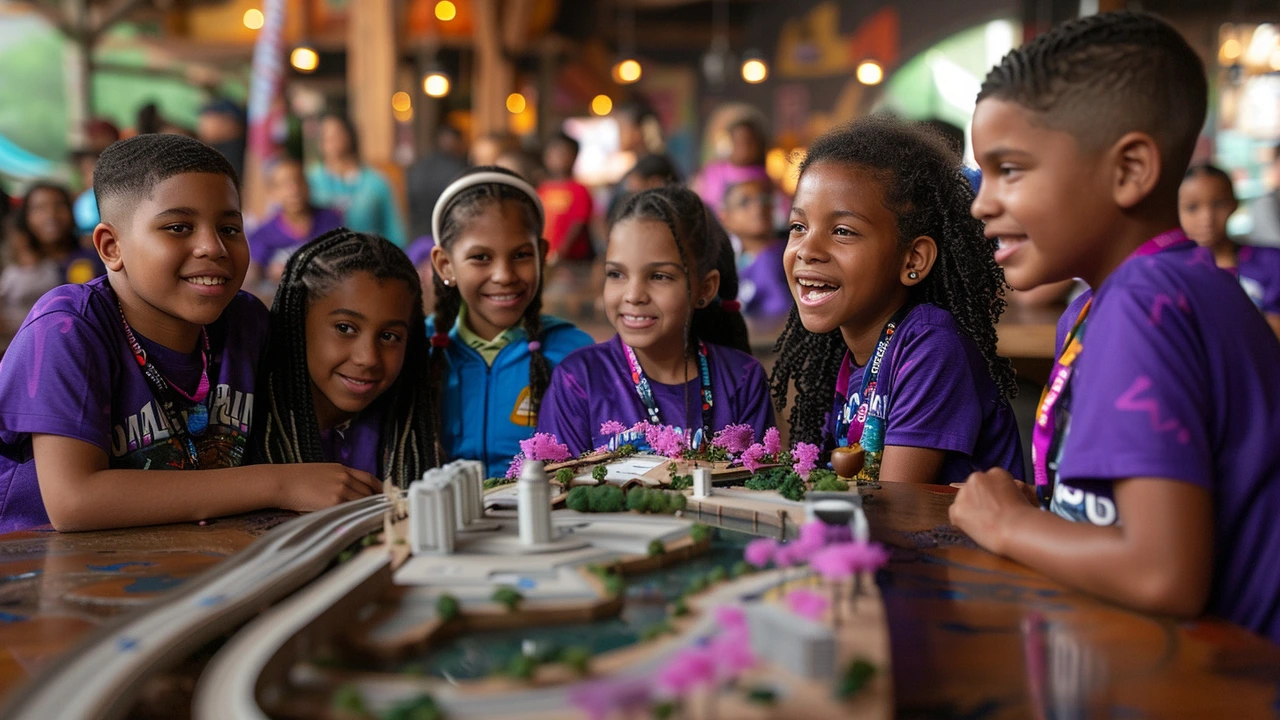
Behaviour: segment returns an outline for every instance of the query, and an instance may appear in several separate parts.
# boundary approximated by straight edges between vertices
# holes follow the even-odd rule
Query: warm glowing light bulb
[[[856,71],[856,76],[859,82],[866,85],[875,85],[881,82],[884,77],[883,67],[876,62],[871,60],[866,60],[857,66]]]
[[[598,116],[606,116],[612,111],[613,102],[609,96],[601,94],[594,97],[591,103],[591,111]]]
[[[412,105],[410,95],[406,92],[401,91],[393,94],[391,102],[394,110],[398,112],[402,113],[410,109]]]
[[[424,91],[428,96],[438,98],[448,95],[451,84],[449,78],[442,73],[437,72],[426,75],[423,82]]]
[[[436,18],[442,21],[447,22],[452,20],[456,17],[457,11],[455,4],[449,0],[442,0],[435,5],[435,14]]]
[[[506,100],[506,107],[511,114],[518,114],[524,112],[527,106],[526,98],[521,93],[511,93]]]
[[[1240,57],[1242,50],[1240,42],[1234,38],[1230,38],[1222,44],[1221,51],[1222,58],[1229,61],[1234,61]]]
[[[304,46],[293,49],[290,55],[290,64],[299,71],[308,73],[314,71],[318,66],[318,55],[314,49]]]
[[[768,67],[764,61],[757,59],[751,59],[746,61],[742,64],[741,71],[742,76],[745,81],[752,84],[757,84],[762,82],[768,78]]]
[[[263,27],[265,20],[264,15],[260,9],[252,8],[245,11],[243,18],[243,23],[246,28],[253,30],[257,30]]]
[[[637,60],[629,58],[618,63],[614,68],[614,78],[617,82],[625,84],[633,83],[639,80],[642,74],[642,66]]]

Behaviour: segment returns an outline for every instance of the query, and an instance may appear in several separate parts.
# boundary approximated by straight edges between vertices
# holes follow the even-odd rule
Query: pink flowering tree
[[[810,473],[816,467],[816,463],[820,453],[820,449],[815,445],[808,443],[801,442],[796,444],[792,450],[793,469],[801,479],[807,481]]]
[[[679,459],[688,447],[688,443],[684,433],[672,426],[649,424],[645,430],[645,439],[652,450],[657,454],[673,459]]]
[[[780,434],[776,426],[766,430],[763,440],[763,448],[765,454],[776,457],[781,452]]]
[[[828,600],[821,594],[804,588],[793,590],[787,594],[786,601],[788,608],[795,614],[813,621],[821,621],[829,605]]]
[[[551,433],[536,433],[531,437],[520,441],[521,452],[514,457],[508,468],[506,475],[506,479],[514,479],[518,478],[526,459],[545,462],[561,462],[569,460],[572,456],[567,446],[559,442],[557,438]]]
[[[765,464],[766,458],[766,454],[764,446],[758,443],[751,445],[744,451],[739,459],[743,466],[749,471],[754,473]]]
[[[837,626],[840,622],[839,607],[839,585],[853,575],[853,570],[845,545],[831,545],[814,554],[810,561],[810,568],[823,577],[831,590],[832,598],[833,620]]]
[[[723,449],[731,458],[741,456],[755,441],[755,435],[754,428],[748,424],[732,424],[725,427],[714,435],[712,442],[713,446]]]
[[[600,429],[600,434],[605,437],[609,438],[625,432],[628,428],[618,421],[612,420],[602,423]]]
[[[763,569],[773,560],[780,546],[778,542],[771,538],[758,538],[749,542],[744,549],[744,558],[746,562],[758,568]]]

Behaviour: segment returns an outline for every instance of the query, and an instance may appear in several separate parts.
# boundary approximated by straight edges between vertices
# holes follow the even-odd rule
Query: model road
[[[380,527],[389,502],[386,496],[378,495],[301,516],[276,528],[249,547],[135,615],[105,627],[42,671],[38,678],[14,693],[0,715],[10,720],[61,720],[121,718],[129,714],[147,678],[157,671],[172,666],[212,640],[241,625],[273,603],[320,575],[339,552]]]

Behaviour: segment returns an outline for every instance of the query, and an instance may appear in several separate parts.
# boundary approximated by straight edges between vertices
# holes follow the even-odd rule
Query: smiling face
[[[238,192],[230,178],[216,173],[183,173],[155,184],[149,197],[139,198],[133,208],[106,206],[102,222],[95,231],[94,242],[110,274],[112,287],[116,290],[129,321],[142,335],[176,350],[190,351],[201,326],[215,322],[240,288],[248,265],[248,248],[241,217]]]
[[[682,355],[685,349],[685,329],[695,304],[709,302],[719,289],[719,275],[716,270],[692,282],[694,297],[690,298],[690,284],[674,238],[666,224],[657,220],[634,218],[618,222],[611,230],[605,262],[604,306],[608,320],[626,345],[651,356]]]
[[[726,230],[742,239],[756,241],[773,239],[773,198],[771,189],[766,183],[758,181],[749,181],[734,185],[726,192],[720,218]]]
[[[432,249],[432,262],[439,276],[457,287],[467,307],[467,319],[471,330],[483,338],[490,339],[520,322],[539,286],[541,242],[535,230],[529,228],[526,214],[515,201],[504,201],[487,208],[468,220],[465,227],[447,249],[438,246]]]
[[[1109,165],[1099,161],[1099,153],[1087,153],[1071,134],[1039,124],[1034,114],[1016,103],[988,97],[977,104],[972,129],[974,151],[984,177],[971,213],[986,224],[986,236],[1000,241],[994,258],[1004,269],[1008,283],[1017,290],[1029,290],[1040,285],[1077,277],[1094,277],[1099,257],[1106,257],[1105,246],[1112,240],[1110,227],[1117,207],[1110,193]]]
[[[31,232],[42,246],[57,246],[65,242],[73,226],[72,210],[65,197],[58,191],[48,188],[41,188],[30,193],[26,199],[27,207],[26,211],[28,224]]]
[[[367,272],[361,271],[350,274],[324,295],[309,300],[306,317],[307,364],[317,418],[322,430],[330,428],[352,417],[367,407],[394,383],[403,368],[413,314],[414,294],[408,284],[400,280],[379,281]]]
[[[789,241],[784,254],[784,267],[804,328],[819,335],[840,328],[848,337],[880,324],[907,300],[908,291],[900,277],[904,272],[904,251],[900,248],[897,216],[886,206],[880,178],[860,167],[837,162],[820,162],[805,169],[799,181],[790,217]]]
[[[1179,191],[1179,208],[1180,224],[1188,236],[1202,246],[1212,248],[1228,242],[1227,221],[1238,205],[1230,186],[1219,177],[1206,173],[1198,173],[1184,179]]]

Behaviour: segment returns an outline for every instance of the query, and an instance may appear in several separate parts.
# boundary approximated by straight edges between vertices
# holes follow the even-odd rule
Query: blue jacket
[[[491,366],[487,365],[481,355],[461,341],[456,325],[451,332],[446,354],[449,364],[447,385],[441,397],[441,442],[448,459],[478,459],[485,464],[487,477],[504,477],[512,457],[520,452],[519,441],[529,438],[536,431],[537,417],[530,418],[528,390],[529,356],[526,332],[519,325],[510,329],[511,340],[499,353]],[[573,324],[545,314],[542,318],[542,351],[552,369],[571,351],[594,343],[592,338]],[[427,318],[427,336],[434,334],[432,318]]]

